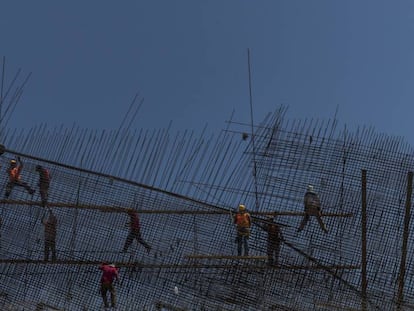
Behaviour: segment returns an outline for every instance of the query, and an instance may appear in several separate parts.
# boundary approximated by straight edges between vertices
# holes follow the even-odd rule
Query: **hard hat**
[[[245,205],[241,204],[239,206],[239,211],[245,211],[246,209]]]
[[[309,192],[314,192],[314,188],[313,185],[308,185],[307,190]]]
[[[115,264],[112,263],[108,266],[115,268]]]
[[[15,164],[18,162],[16,160],[12,159],[10,162],[10,164]]]

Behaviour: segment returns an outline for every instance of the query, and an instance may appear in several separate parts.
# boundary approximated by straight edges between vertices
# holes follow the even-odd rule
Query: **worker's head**
[[[113,263],[109,264],[110,267],[115,268],[115,264]]]
[[[13,159],[10,161],[10,166],[16,166],[17,165],[17,161]]]
[[[36,171],[40,171],[42,168],[42,166],[40,165],[36,165],[35,169]]]
[[[240,212],[244,212],[246,209],[245,205],[241,204],[240,204],[238,208]]]
[[[274,222],[275,218],[274,216],[267,216],[266,220],[268,221],[266,222]]]
[[[310,192],[314,192],[314,188],[313,185],[308,185],[307,187],[307,191]]]

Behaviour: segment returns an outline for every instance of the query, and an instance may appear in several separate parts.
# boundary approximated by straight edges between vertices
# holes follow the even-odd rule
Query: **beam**
[[[132,208],[130,208],[119,206],[94,205],[90,204],[82,204],[58,202],[51,202],[46,205],[50,208],[86,209],[97,210],[104,212],[117,213],[125,213]],[[228,215],[230,211],[210,210],[191,210],[157,209],[153,210],[147,209],[136,209],[135,211],[141,214],[171,214],[194,215]],[[248,212],[252,215],[263,216],[304,216],[305,212],[285,211],[279,212]],[[42,202],[37,201],[9,200],[0,200],[0,204],[35,206],[42,206]],[[326,213],[321,215],[324,217],[353,217],[353,213]]]
[[[233,264],[235,265],[227,264],[148,264],[136,262],[111,262],[118,267],[133,267],[147,269],[197,269],[201,268],[216,269],[228,269],[232,268],[241,269],[262,269],[264,265],[241,265]],[[62,260],[51,261],[22,259],[0,259],[0,264],[15,264],[56,265],[70,265],[79,266],[84,265],[86,266],[91,265],[98,266],[102,264],[102,261]],[[282,265],[280,266],[268,267],[269,269],[288,270],[307,270],[342,269],[346,270],[359,269],[359,266],[347,265],[320,266],[314,265],[309,266],[293,265]]]

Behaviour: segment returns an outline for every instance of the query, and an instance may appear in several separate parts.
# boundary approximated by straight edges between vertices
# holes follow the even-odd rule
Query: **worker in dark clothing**
[[[281,247],[281,243],[283,240],[283,236],[279,225],[275,221],[274,217],[268,217],[264,224],[254,223],[262,229],[267,232],[267,246],[268,266],[278,266],[279,262],[279,255]]]
[[[244,249],[244,256],[248,256],[249,254],[248,241],[250,234],[251,223],[251,219],[250,215],[246,210],[246,205],[240,204],[237,212],[234,217],[234,223],[236,226],[237,233],[236,240],[237,246],[238,256],[242,256],[242,249]]]
[[[316,216],[319,224],[322,230],[326,233],[328,233],[328,231],[324,223],[323,222],[321,212],[321,203],[319,198],[317,194],[316,194],[312,185],[308,185],[307,190],[304,197],[304,207],[305,215],[297,231],[299,232],[302,231],[309,220],[311,215],[312,216]]]
[[[39,174],[39,180],[38,185],[42,203],[42,207],[46,207],[48,200],[48,194],[50,183],[50,179],[51,179],[50,175],[49,170],[45,168],[40,165],[36,165],[36,170]]]
[[[50,209],[49,211],[49,215],[47,219],[46,220],[43,216],[42,221],[42,222],[44,226],[44,260],[48,262],[49,256],[49,251],[51,251],[52,255],[52,261],[56,261],[56,241],[57,223],[57,219],[56,217]]]
[[[100,289],[101,295],[103,299],[104,305],[105,308],[109,308],[109,305],[107,299],[107,292],[109,291],[110,292],[111,300],[111,304],[112,308],[116,308],[116,295],[115,288],[113,284],[115,280],[119,282],[119,274],[118,269],[114,266],[116,265],[112,264],[102,263],[99,268],[99,269],[103,271],[100,283]]]
[[[129,227],[129,233],[125,242],[122,252],[126,252],[131,244],[132,244],[133,240],[136,239],[138,243],[142,244],[146,249],[148,253],[150,252],[151,248],[151,247],[148,243],[144,241],[141,235],[139,218],[137,212],[132,209],[128,211],[128,215],[130,216],[130,220],[127,224]]]
[[[31,195],[32,195],[36,192],[25,182],[21,181],[21,172],[23,168],[23,164],[20,158],[18,156],[17,161],[13,159],[13,160],[10,161],[10,165],[7,171],[8,173],[9,178],[9,182],[7,183],[6,188],[5,197],[8,198],[12,190],[15,186],[17,186],[25,188],[27,192]]]

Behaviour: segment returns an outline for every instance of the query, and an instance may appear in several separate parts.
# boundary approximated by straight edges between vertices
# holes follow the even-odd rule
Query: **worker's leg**
[[[137,237],[137,242],[143,245],[147,250],[148,253],[149,251],[150,253],[151,247],[148,243],[144,241],[140,233],[138,233],[136,239]]]
[[[241,256],[242,252],[242,236],[238,234],[236,238],[237,246],[238,256]]]
[[[52,261],[56,261],[57,258],[56,253],[56,241],[54,240],[52,241],[50,241],[50,246],[52,254]]]
[[[123,252],[126,252],[128,249],[130,245],[131,245],[135,235],[134,236],[134,232],[130,230],[125,242],[123,249]]]
[[[268,261],[268,265],[273,265],[273,245],[271,241],[268,241],[267,246],[267,253]]]
[[[320,211],[319,214],[316,216],[319,224],[322,230],[326,233],[328,233],[328,231],[324,223],[323,222]]]
[[[47,240],[45,240],[44,245],[44,260],[47,261],[48,261],[49,255],[49,246],[50,248],[49,241]]]
[[[14,186],[14,183],[12,182],[8,182],[6,186],[5,197],[8,198]]]
[[[280,242],[276,242],[274,245],[273,252],[274,250],[274,263],[272,263],[276,266],[280,265],[279,264],[279,257],[281,246]]]
[[[306,213],[298,229],[296,230],[299,232],[303,230],[306,224],[309,220],[309,218],[310,216]]]
[[[114,286],[111,284],[109,289],[111,296],[111,304],[113,308],[116,307],[116,294]]]
[[[244,253],[244,256],[249,256],[248,238],[250,237],[247,236],[243,236]]]
[[[101,284],[101,295],[103,299],[105,309],[106,308],[110,307],[109,306],[107,299],[107,294],[106,296],[108,288],[106,284]]]

